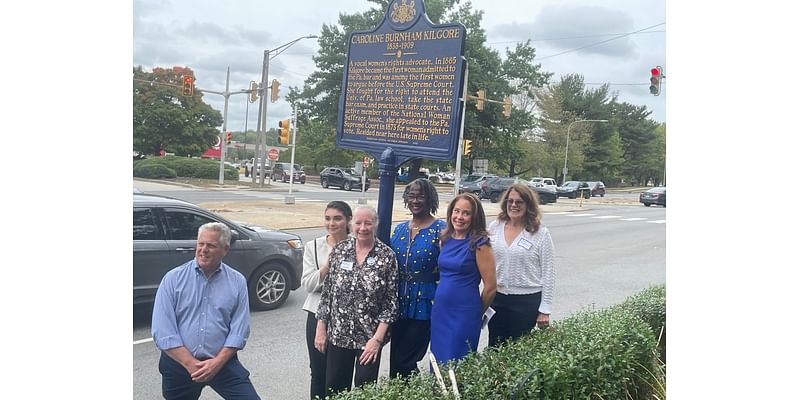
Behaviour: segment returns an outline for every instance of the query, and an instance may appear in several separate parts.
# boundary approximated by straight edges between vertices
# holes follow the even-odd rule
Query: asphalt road
[[[591,307],[600,308],[621,302],[627,297],[651,285],[664,283],[666,272],[666,209],[659,207],[644,207],[640,205],[593,205],[591,211],[544,215],[543,222],[551,231],[555,245],[557,275],[553,319],[562,319],[579,310]],[[251,313],[251,335],[246,348],[240,354],[240,358],[251,373],[251,378],[259,394],[266,399],[304,399],[308,397],[308,365],[304,333],[305,312],[300,310],[306,294],[301,289],[291,294],[283,307],[277,310]],[[157,369],[158,352],[150,338],[149,329],[149,309],[144,308],[135,310],[133,337],[133,399],[160,399],[160,376]],[[305,241],[323,234],[322,229],[295,230]],[[388,373],[388,347],[382,359],[382,377]],[[208,387],[200,399],[220,399],[216,393]],[[480,348],[484,348],[486,339],[484,333]],[[322,189],[336,194],[340,191]]]

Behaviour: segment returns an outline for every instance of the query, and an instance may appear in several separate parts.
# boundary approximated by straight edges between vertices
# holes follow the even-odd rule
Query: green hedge
[[[544,389],[545,399],[646,399],[657,385],[652,371],[657,370],[656,336],[654,332],[662,329],[649,324],[662,325],[665,320],[665,287],[649,289],[630,298],[620,305],[599,311],[593,310],[582,311],[562,321],[555,321],[549,329],[535,331],[524,337],[496,348],[488,348],[479,353],[472,353],[457,364],[456,373],[461,399],[510,399],[514,395],[518,399],[539,399],[539,387]],[[381,378],[378,382],[330,398],[338,400],[377,400],[441,399],[454,398],[443,395],[431,374],[413,375],[409,380]],[[449,390],[451,385],[444,367],[444,378]],[[523,384],[524,376],[532,376]]]
[[[160,164],[145,164],[143,165],[139,165],[134,167],[134,176],[138,177],[154,179],[169,178],[176,178],[176,172],[172,169]]]
[[[173,177],[208,179],[218,179],[219,175],[219,161],[208,159],[194,159],[186,157],[166,156],[134,161],[133,173],[134,177],[151,178],[155,177],[141,175],[141,168],[157,165],[167,168],[173,171]],[[239,171],[233,167],[226,166],[224,172],[224,179],[238,181],[239,177]]]

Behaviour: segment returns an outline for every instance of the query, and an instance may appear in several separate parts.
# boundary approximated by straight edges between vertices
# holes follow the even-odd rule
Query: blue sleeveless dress
[[[475,250],[469,250],[469,237],[464,239],[449,238],[443,245],[439,257],[440,282],[435,295],[431,318],[431,337],[430,348],[439,363],[462,359],[471,351],[477,351],[481,325],[482,310],[479,286],[481,278],[477,265]]]

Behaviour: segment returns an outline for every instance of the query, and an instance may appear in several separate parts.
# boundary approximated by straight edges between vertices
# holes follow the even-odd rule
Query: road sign
[[[278,160],[279,156],[279,149],[272,147],[274,148],[270,148],[268,152],[268,159],[272,161],[274,161]]]

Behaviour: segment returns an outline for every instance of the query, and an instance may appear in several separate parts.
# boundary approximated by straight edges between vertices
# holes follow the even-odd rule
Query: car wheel
[[[605,193],[601,193],[600,196],[602,198],[603,198]]]
[[[257,269],[251,278],[248,287],[251,309],[261,311],[271,310],[280,307],[287,299],[290,292],[288,283],[289,276],[286,270],[282,265],[276,264],[266,264]]]
[[[324,188],[328,188],[328,180],[323,178],[321,181],[321,186]]]
[[[499,193],[493,193],[491,194],[490,195],[490,201],[493,203],[497,203],[499,200]]]
[[[343,185],[343,190],[348,191],[350,191],[352,187],[351,188],[351,183],[349,181],[345,181]]]
[[[651,206],[651,203],[644,203],[643,202],[644,206],[649,207]]]
[[[299,182],[302,184],[305,184],[306,183],[305,179],[303,179]]]

